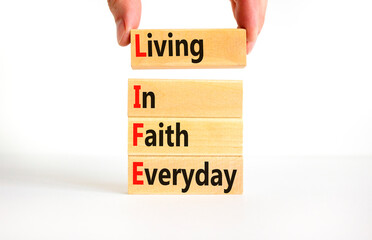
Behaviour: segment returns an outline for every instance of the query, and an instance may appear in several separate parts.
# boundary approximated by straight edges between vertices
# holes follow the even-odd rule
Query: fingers
[[[248,54],[253,48],[257,39],[257,37],[261,30],[264,22],[267,2],[267,0],[231,0],[232,7],[235,19],[236,19],[239,28],[243,28],[246,29],[247,53]]]
[[[246,29],[247,49],[247,54],[251,51],[262,28],[264,22],[267,2],[267,0],[231,0],[233,12],[239,28],[243,28]],[[141,0],[107,0],[111,11],[114,16],[117,27],[117,40],[120,46],[127,46],[130,42],[130,30],[138,28],[141,15]]]
[[[113,15],[117,26],[117,40],[120,46],[127,46],[130,42],[130,30],[138,28],[140,22],[141,12],[141,0],[108,0],[108,4]]]

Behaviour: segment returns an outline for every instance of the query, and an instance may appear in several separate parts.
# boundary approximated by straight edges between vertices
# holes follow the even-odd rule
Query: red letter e
[[[143,172],[141,171],[137,171],[137,167],[139,166],[143,166],[143,162],[133,162],[133,185],[143,185],[143,181],[142,180],[138,180],[137,177],[139,175],[143,175]]]

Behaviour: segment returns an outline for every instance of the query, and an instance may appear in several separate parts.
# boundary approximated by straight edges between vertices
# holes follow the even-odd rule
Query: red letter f
[[[138,144],[138,137],[143,137],[143,133],[138,133],[138,128],[143,128],[144,124],[142,123],[133,123],[133,146],[137,146]]]

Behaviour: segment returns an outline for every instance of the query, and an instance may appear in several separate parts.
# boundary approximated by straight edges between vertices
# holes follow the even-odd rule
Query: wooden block
[[[242,194],[243,190],[243,161],[242,156],[147,156],[128,156],[128,193],[131,194]]]
[[[243,124],[242,119],[238,118],[145,118],[128,118],[128,154],[131,155],[219,155],[242,155],[242,130]]]
[[[159,79],[129,79],[128,84],[128,117],[194,117],[198,118],[207,117],[230,118],[242,118],[242,81],[227,81],[205,80],[175,80],[171,79],[167,80]]]
[[[133,69],[154,69],[177,68],[225,68],[244,67],[246,64],[246,34],[244,29],[199,29],[181,30],[171,29],[153,30],[131,30],[131,64]]]

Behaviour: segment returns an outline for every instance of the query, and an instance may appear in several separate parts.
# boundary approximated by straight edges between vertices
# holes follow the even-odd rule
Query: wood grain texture
[[[193,29],[187,30],[177,29],[166,29],[160,30],[151,29],[147,30],[131,30],[131,64],[133,69],[155,69],[178,68],[231,68],[244,67],[246,64],[246,34],[244,29]],[[183,40],[187,47],[187,57],[184,49],[184,45],[179,42]],[[201,44],[202,39],[202,59],[199,53],[199,48]],[[172,37],[168,37],[171,32]],[[172,46],[170,50],[169,45]],[[179,54],[177,55],[177,49]]]
[[[128,155],[157,155],[161,154],[168,155],[242,155],[242,144],[243,124],[242,119],[238,118],[150,118],[128,118]],[[166,130],[169,125],[175,133],[171,136],[171,140],[174,144],[173,148],[167,145],[167,135],[163,133],[164,146],[159,146],[159,129]],[[153,134],[146,134],[147,130],[154,130],[156,133],[156,146],[147,146],[145,141],[146,137]],[[188,146],[185,146],[186,141],[184,135],[179,136],[180,144],[176,147],[176,126],[179,122],[179,130],[187,130],[188,142]],[[139,134],[143,134],[143,137],[134,137],[134,128]],[[143,127],[139,127],[133,124],[143,124]],[[163,123],[163,128],[159,127],[159,123]],[[137,147],[135,142],[137,138]]]
[[[131,194],[242,194],[243,190],[243,160],[242,156],[152,156],[128,156],[128,193]],[[212,181],[213,176],[218,176],[218,169],[220,172],[221,185],[217,184],[216,177]],[[208,176],[202,173],[200,169],[208,170]],[[159,175],[166,176],[162,178],[162,185],[160,181]],[[186,182],[185,177],[190,180],[188,185]],[[169,169],[169,175],[166,171],[161,169]],[[198,175],[199,184],[195,181]],[[178,175],[174,172],[180,169]],[[153,183],[149,184],[148,177]],[[235,174],[234,179],[232,176],[235,169]],[[208,169],[205,167],[207,161]],[[227,175],[230,181],[227,181]],[[155,173],[153,169],[157,169]],[[197,173],[198,169],[201,172]],[[192,169],[194,169],[191,176]]]
[[[242,117],[242,81],[193,80],[157,79],[129,79],[128,84],[128,117],[186,117],[201,118],[205,117],[228,118],[238,118]],[[144,109],[143,98],[143,93],[153,92],[155,97],[155,106],[151,109],[150,101],[150,97],[145,97],[147,104]],[[136,105],[136,91],[141,108]],[[140,87],[139,93],[134,89]]]

